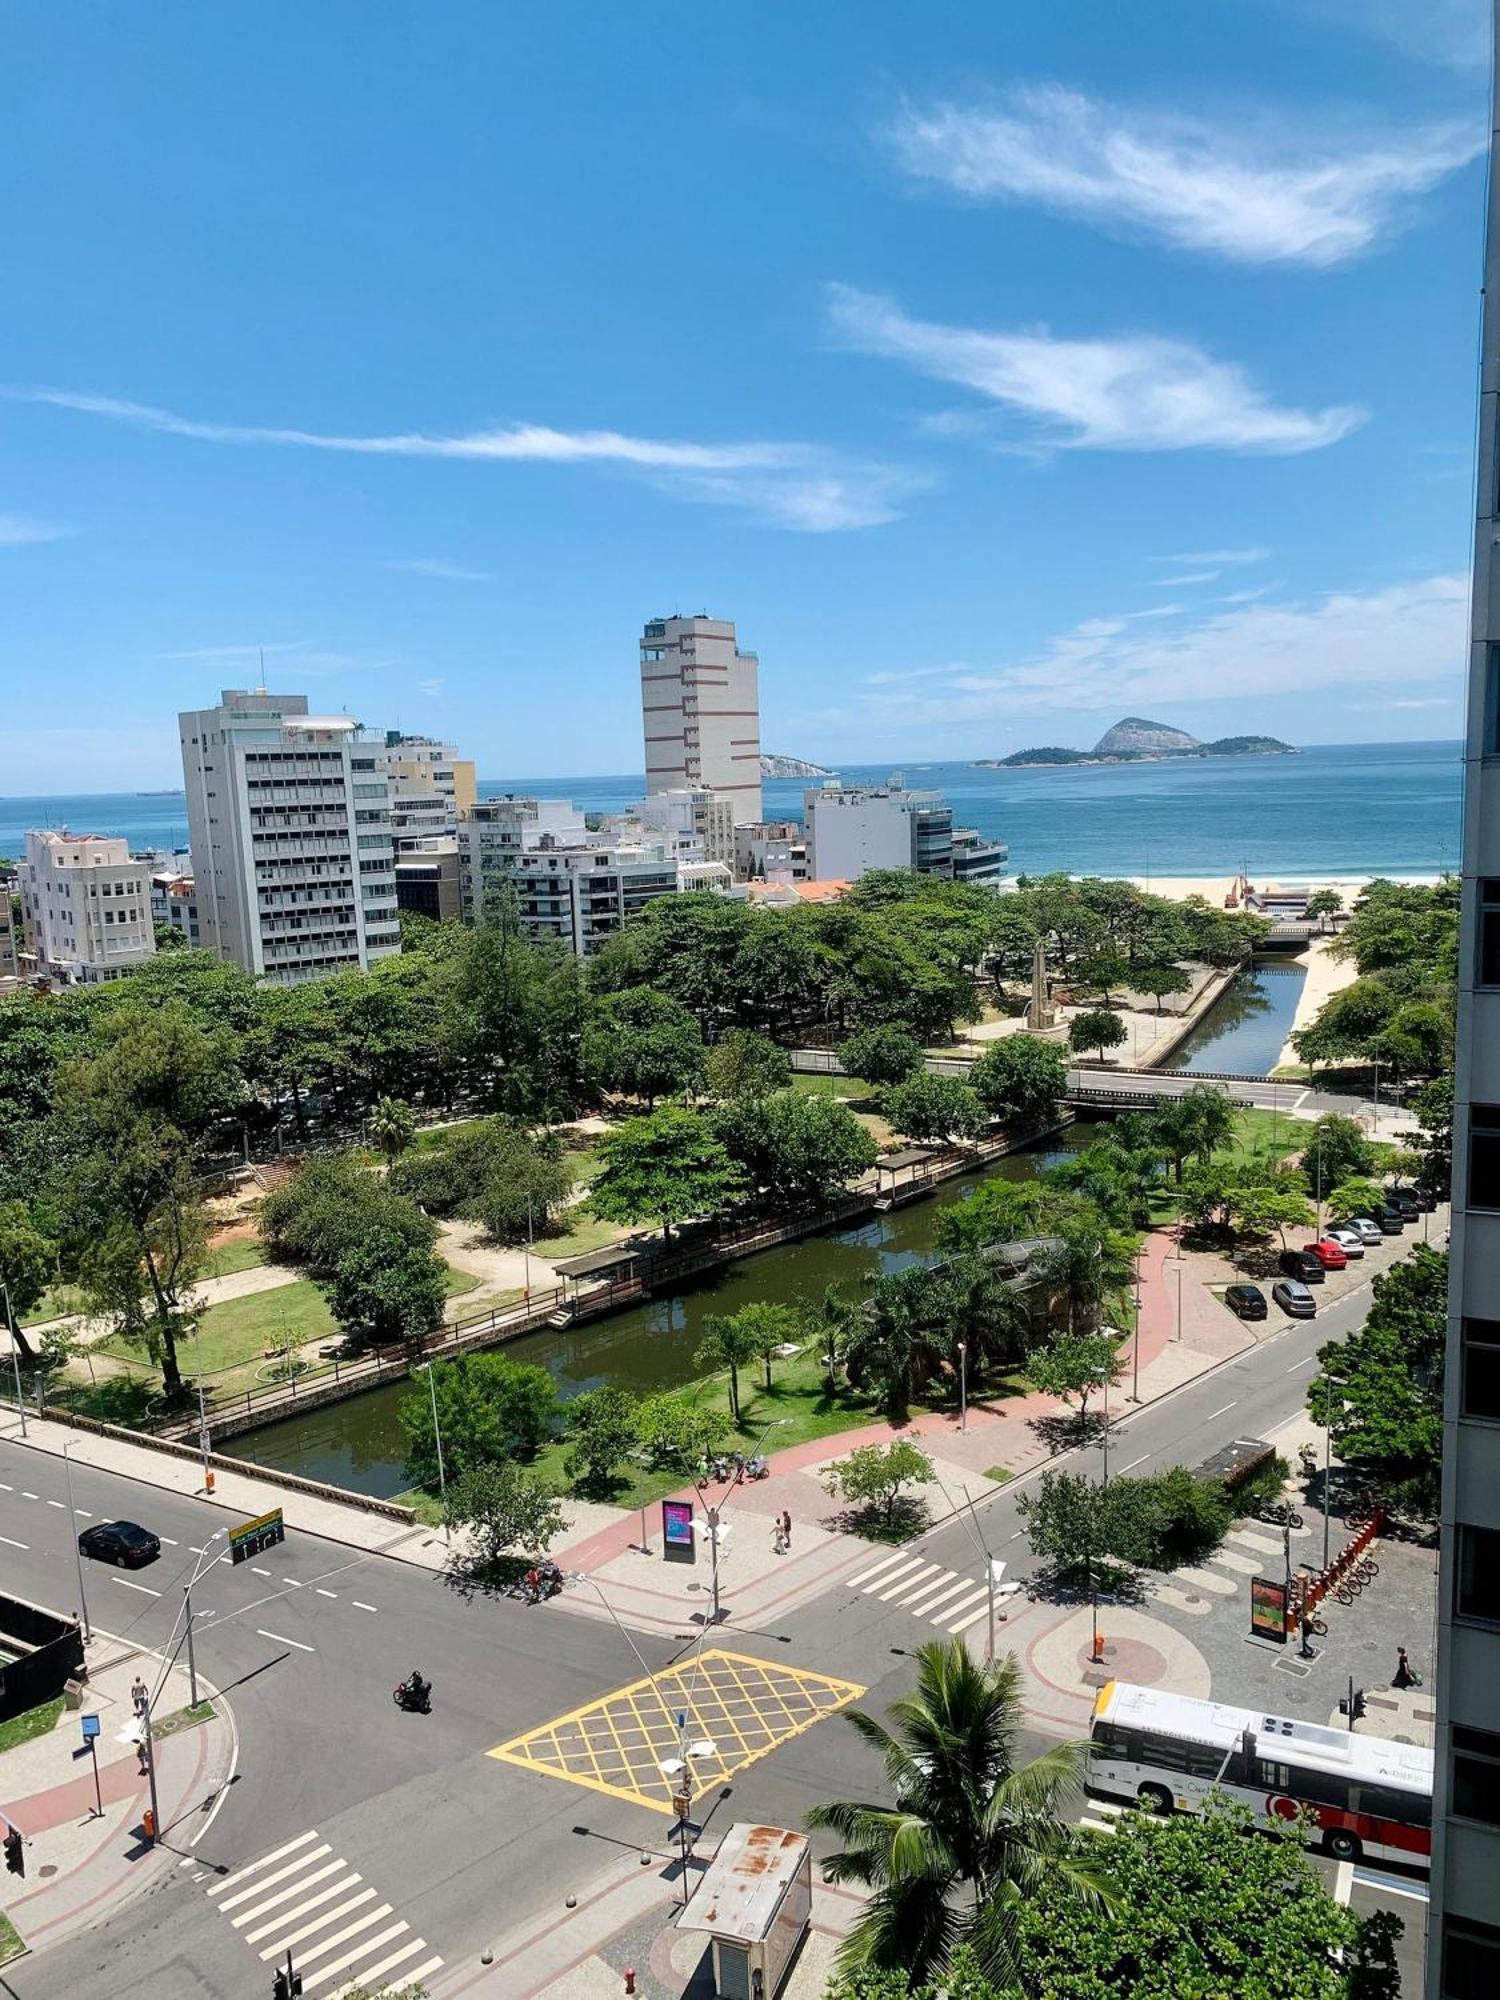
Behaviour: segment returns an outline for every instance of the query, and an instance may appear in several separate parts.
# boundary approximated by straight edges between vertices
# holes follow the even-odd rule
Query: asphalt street
[[[234,1787],[193,1860],[117,1921],[0,1973],[0,1992],[28,2000],[70,2000],[73,1993],[232,1996],[259,1992],[264,1968],[191,1878],[204,1868],[228,1872],[312,1830],[346,1859],[453,1965],[472,1957],[521,1918],[583,1887],[614,1843],[666,1852],[671,1823],[656,1812],[486,1757],[496,1744],[641,1675],[631,1644],[610,1623],[464,1591],[436,1573],[298,1534],[250,1565],[213,1564],[196,1589],[199,1670],[231,1699],[240,1740]],[[11,1431],[0,1440],[0,1569],[17,1593],[67,1609],[77,1600],[71,1537],[91,1519],[137,1518],[164,1537],[161,1560],[139,1573],[85,1565],[92,1622],[127,1645],[165,1646],[181,1611],[182,1587],[228,1517],[222,1509],[78,1465],[70,1504],[62,1461],[22,1446]],[[1360,1323],[1369,1293],[1360,1286],[1307,1322],[1270,1332],[1260,1344],[1153,1405],[1111,1402],[1110,1473],[1197,1462],[1234,1437],[1263,1435],[1299,1410],[1319,1345]],[[903,1606],[836,1586],[771,1629],[747,1630],[729,1622],[709,1643],[854,1680],[869,1690],[859,1705],[879,1713],[910,1683],[912,1650],[935,1631]],[[814,1800],[878,1792],[879,1770],[852,1730],[836,1718],[819,1724],[699,1802],[699,1822],[755,1817],[798,1826]],[[1034,1568],[1011,1487],[914,1545],[936,1568],[981,1577],[979,1538],[1021,1578]],[[434,1713],[412,1718],[395,1710],[390,1689],[415,1665],[435,1682]],[[1104,1468],[1097,1438],[1052,1462],[1097,1476]],[[632,1634],[646,1667],[666,1665],[673,1648]]]

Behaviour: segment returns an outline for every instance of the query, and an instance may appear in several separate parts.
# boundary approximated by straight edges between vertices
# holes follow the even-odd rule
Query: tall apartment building
[[[739,650],[732,621],[673,616],[647,622],[639,644],[647,793],[698,787],[729,798],[735,823],[761,820],[758,656]]]
[[[999,883],[1009,851],[1003,844],[984,840],[972,829],[954,829],[952,808],[934,791],[907,791],[897,783],[873,787],[843,787],[836,779],[803,794],[809,866],[817,881],[853,881],[876,869],[914,870],[983,886]]]
[[[400,950],[388,783],[380,764],[384,746],[346,716],[311,716],[305,696],[228,690],[214,709],[181,713],[179,723],[200,934],[204,947],[280,984],[293,984],[377,961]]]
[[[653,793],[631,809],[628,817],[653,832],[694,836],[701,844],[702,858],[712,862],[721,862],[732,868],[736,851],[736,810],[731,800],[705,788],[681,787]]]
[[[51,831],[28,831],[19,876],[24,926],[37,973],[61,983],[100,983],[113,980],[155,955],[148,862],[133,860],[124,838]]]
[[[474,806],[477,791],[474,761],[458,757],[453,747],[428,737],[387,731],[377,762],[388,784],[391,829],[399,852],[406,841],[424,836],[454,833],[459,820]]]
[[[1495,545],[1500,529],[1500,184],[1492,142],[1481,360],[1477,503],[1466,742],[1451,1235],[1439,1582],[1434,1836],[1427,1992],[1441,2000],[1480,2000],[1500,1992],[1500,566]],[[1500,136],[1499,94],[1492,112],[1492,135]]]
[[[0,982],[15,980],[19,974],[19,959],[15,927],[11,883],[9,879],[0,878]]]

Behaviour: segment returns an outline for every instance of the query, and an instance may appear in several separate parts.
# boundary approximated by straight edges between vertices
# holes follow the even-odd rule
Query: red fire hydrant
[[[627,1965],[624,1969],[624,1991],[626,1995],[634,1995],[636,1991],[635,1981],[636,1977],[635,1968]]]

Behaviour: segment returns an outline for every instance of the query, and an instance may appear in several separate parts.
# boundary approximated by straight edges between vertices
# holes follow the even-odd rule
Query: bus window
[[[1292,1788],[1290,1768],[1283,1764],[1261,1760],[1258,1767],[1259,1773],[1259,1782],[1262,1788],[1280,1792],[1290,1792]]]
[[[1130,1744],[1125,1732],[1106,1724],[1095,1726],[1092,1737],[1091,1754],[1101,1760],[1129,1760]]]

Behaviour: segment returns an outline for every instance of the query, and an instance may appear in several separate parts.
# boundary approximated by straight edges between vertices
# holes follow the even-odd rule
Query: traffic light
[[[1363,1718],[1366,1712],[1366,1700],[1364,1690],[1351,1685],[1348,1696],[1341,1698],[1338,1705],[1339,1713],[1347,1717],[1352,1723]]]
[[[301,1975],[290,1969],[290,1962],[288,1968],[277,1970],[274,1976],[273,1993],[273,2000],[299,2000],[303,1990],[303,1983]]]
[[[10,1827],[6,1834],[3,1844],[7,1871],[16,1875],[25,1877],[24,1845],[23,1836],[17,1828]]]

